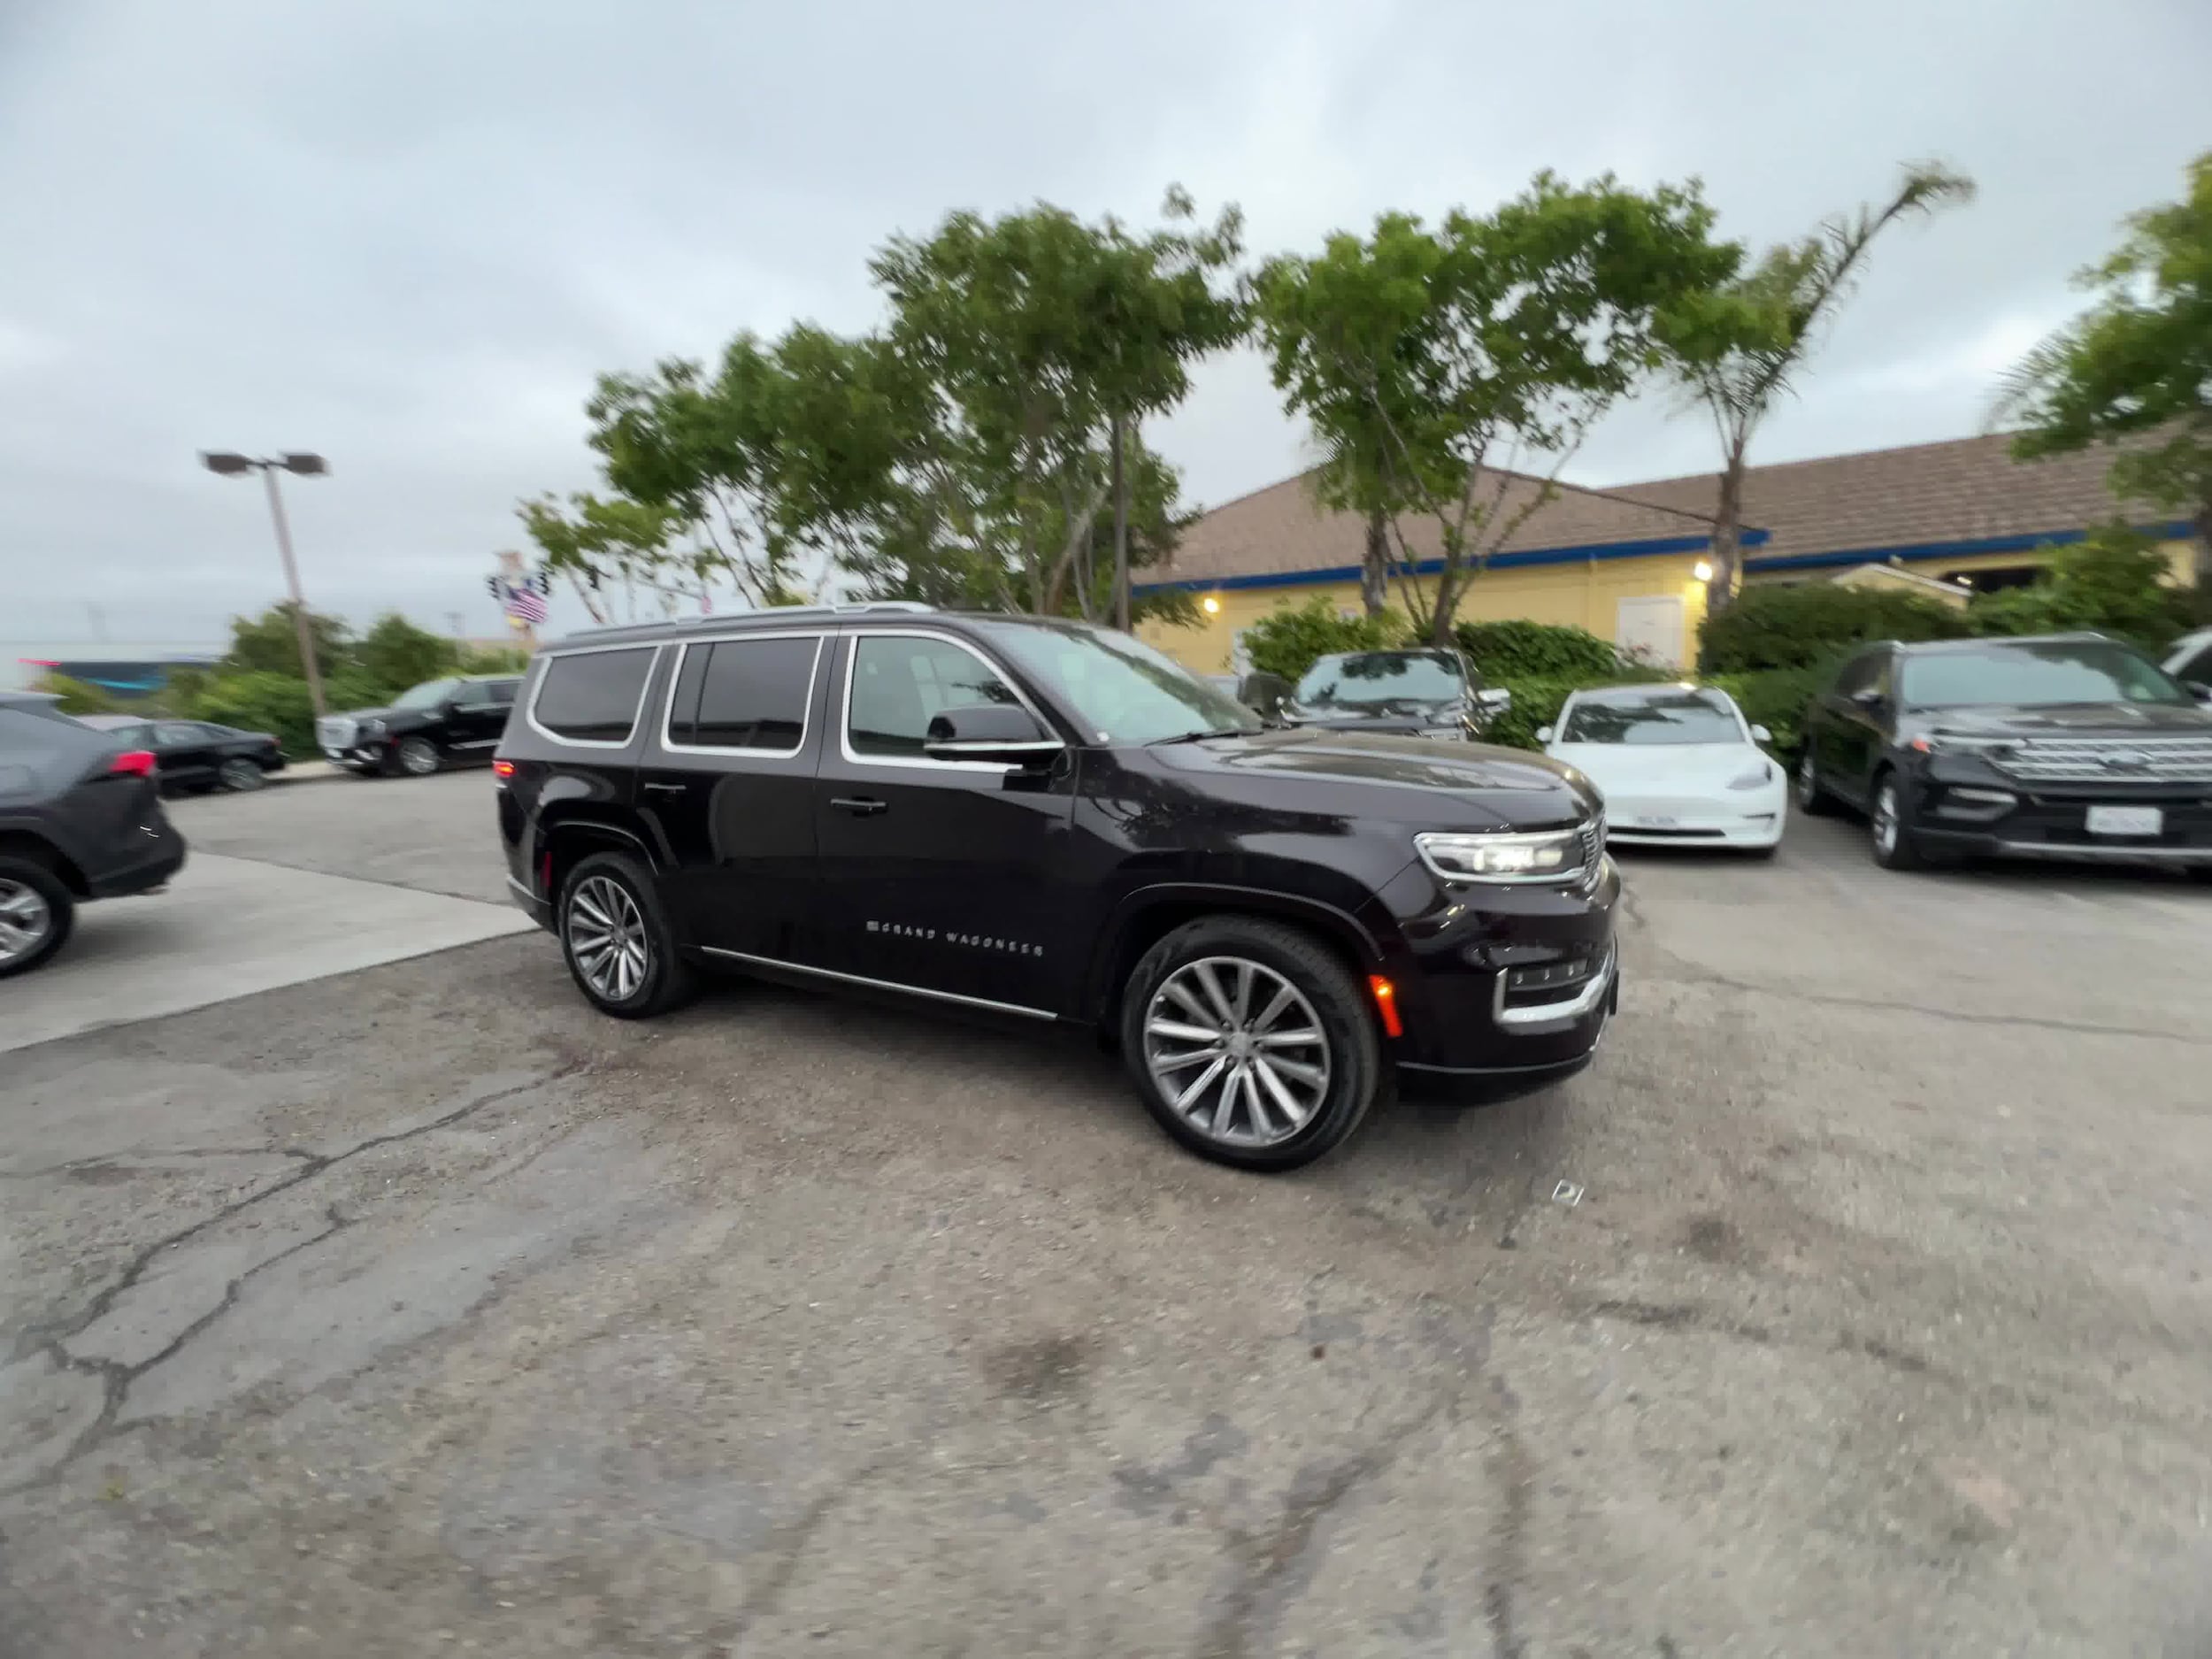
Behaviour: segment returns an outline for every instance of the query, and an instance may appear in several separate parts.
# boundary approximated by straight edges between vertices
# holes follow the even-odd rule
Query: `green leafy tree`
[[[2184,199],[2143,211],[2127,219],[2128,234],[2116,252],[2078,279],[2098,296],[2086,313],[2039,345],[2009,375],[1997,403],[1997,419],[2023,426],[2012,447],[2021,460],[2126,442],[2111,466],[2110,483],[2122,498],[2145,500],[2188,517],[2196,533],[2196,604],[2212,609],[2212,151],[2190,165]]]
[[[1256,284],[1261,331],[1290,406],[1307,416],[1328,457],[1321,487],[1333,500],[1383,520],[1394,547],[1392,575],[1417,636],[1445,645],[1464,585],[1553,494],[1552,482],[1593,426],[1660,360],[1658,325],[1672,307],[1728,280],[1739,266],[1740,249],[1711,240],[1712,213],[1694,184],[1637,193],[1606,177],[1578,188],[1540,173],[1525,193],[1484,216],[1455,211],[1433,230],[1403,213],[1379,218],[1371,236],[1335,235],[1317,258],[1274,260]],[[1443,558],[1432,587],[1418,575],[1398,516],[1406,506],[1434,520]]]
[[[134,711],[131,704],[101,687],[59,673],[47,673],[35,682],[34,690],[58,697],[57,709],[68,715],[120,713]]]
[[[1094,610],[1094,526],[1110,501],[1132,496],[1115,488],[1118,458],[1125,484],[1141,470],[1129,436],[1145,416],[1172,407],[1187,392],[1189,363],[1238,337],[1244,326],[1240,301],[1218,285],[1240,250],[1234,209],[1207,228],[1195,227],[1187,198],[1171,192],[1165,208],[1171,227],[1141,237],[1110,219],[1093,226],[1048,204],[990,220],[969,212],[953,214],[926,239],[894,238],[871,265],[892,304],[887,345],[903,369],[916,426],[900,447],[904,473],[926,488],[905,491],[904,560],[926,549],[943,551],[967,586],[987,585],[998,607],[1048,614]],[[1125,548],[1133,519],[1122,511],[1108,517],[1125,527],[1114,545]]]
[[[363,676],[394,693],[454,672],[458,664],[459,650],[452,640],[420,628],[396,611],[383,614],[352,649],[355,665]]]
[[[628,619],[634,619],[640,588],[666,613],[685,595],[673,584],[681,569],[669,549],[675,521],[670,510],[624,498],[582,492],[571,495],[565,505],[549,494],[519,504],[517,511],[527,535],[539,548],[546,571],[565,581],[595,622],[604,625],[618,618],[614,599],[618,593],[626,603]]]
[[[267,673],[301,677],[302,664],[292,601],[279,602],[255,618],[233,618],[231,646],[218,667],[222,674]],[[311,611],[307,619],[319,669],[326,679],[350,664],[352,648],[351,633],[342,619]]]
[[[1967,623],[1976,634],[2016,635],[2090,628],[2124,637],[2153,652],[2160,651],[2189,626],[2190,596],[2168,584],[2169,559],[2154,539],[2116,520],[2093,530],[2082,541],[2056,549],[2041,578],[2030,586],[2001,589],[1976,597],[1968,607]]]
[[[1708,614],[1724,611],[1734,601],[1741,557],[1742,491],[1749,444],[1776,402],[1788,392],[1833,316],[1853,290],[1875,239],[1893,224],[1972,199],[1972,180],[1931,163],[1908,165],[1897,191],[1886,203],[1829,219],[1810,237],[1771,249],[1742,276],[1704,292],[1687,292],[1663,318],[1661,331],[1680,383],[1713,419],[1722,452],[1708,587]]]

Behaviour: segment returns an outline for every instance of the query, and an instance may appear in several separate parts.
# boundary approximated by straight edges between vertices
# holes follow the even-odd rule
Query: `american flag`
[[[545,623],[549,613],[547,601],[532,582],[503,585],[503,607],[509,617],[533,626]]]

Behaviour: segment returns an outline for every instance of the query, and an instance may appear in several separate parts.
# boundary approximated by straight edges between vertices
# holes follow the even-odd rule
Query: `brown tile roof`
[[[2124,511],[2104,483],[2112,452],[2098,449],[2030,463],[2011,460],[2005,434],[1952,441],[1751,467],[1746,473],[1743,516],[1747,525],[1766,528],[1770,539],[1748,555],[1753,569],[1763,559],[2078,530]],[[1706,473],[1614,487],[1613,493],[1659,505],[1712,511],[1718,476]],[[2138,503],[2125,514],[2139,520],[2164,517]]]
[[[1205,580],[1292,573],[1359,565],[1364,548],[1364,523],[1359,515],[1320,508],[1301,474],[1212,509],[1184,533],[1171,565],[1145,572],[1147,583]],[[1555,497],[1531,514],[1501,550],[1516,552],[1671,539],[1709,533],[1709,508],[1656,505],[1562,481]],[[1426,514],[1407,514],[1399,520],[1408,546],[1419,560],[1440,557],[1442,547],[1435,521]],[[1504,472],[1505,493],[1499,512],[1509,517],[1520,510],[1538,487],[1538,480]]]
[[[1752,467],[1745,478],[1745,524],[1770,534],[1748,556],[1753,569],[1764,559],[2062,532],[2084,528],[2124,511],[2104,483],[2112,453],[2100,449],[2024,465],[2009,458],[2007,435],[1992,435]],[[1187,531],[1170,567],[1146,572],[1147,582],[1219,580],[1357,566],[1363,549],[1363,524],[1356,515],[1319,509],[1301,475],[1214,508]],[[1560,483],[1556,498],[1532,513],[1506,545],[1510,552],[1581,548],[1703,534],[1716,503],[1717,475],[1707,473],[1596,488]],[[1424,560],[1441,553],[1434,522],[1425,515],[1407,515],[1400,520],[1411,548]],[[1525,501],[1535,481],[1512,474],[1505,511]],[[2163,517],[2138,503],[2124,512],[2140,522]]]

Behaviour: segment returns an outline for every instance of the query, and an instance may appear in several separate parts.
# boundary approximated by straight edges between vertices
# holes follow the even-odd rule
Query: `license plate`
[[[2118,806],[2093,806],[2086,809],[2085,827],[2088,833],[2094,834],[2121,836],[2157,836],[2162,833],[2162,810],[2155,807]]]
[[[1678,826],[1678,820],[1675,817],[1661,815],[1639,815],[1632,820],[1637,826],[1656,828],[1672,828]]]

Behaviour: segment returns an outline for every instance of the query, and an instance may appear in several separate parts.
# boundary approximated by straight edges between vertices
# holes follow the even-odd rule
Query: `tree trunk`
[[[1370,512],[1366,524],[1361,580],[1362,600],[1367,617],[1378,617],[1388,608],[1387,579],[1388,571],[1387,513],[1379,506]]]
[[[1131,597],[1128,552],[1128,509],[1125,456],[1125,425],[1121,414],[1113,416],[1111,433],[1111,455],[1113,511],[1113,626],[1125,633],[1131,629]]]
[[[1720,480],[1717,506],[1710,543],[1711,574],[1708,580],[1707,608],[1709,615],[1724,612],[1733,602],[1740,556],[1740,543],[1745,445],[1740,441],[1730,448]]]

